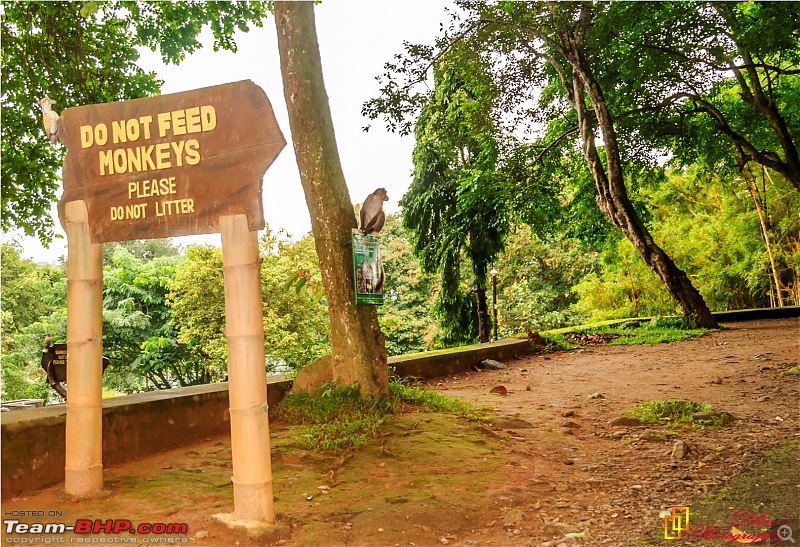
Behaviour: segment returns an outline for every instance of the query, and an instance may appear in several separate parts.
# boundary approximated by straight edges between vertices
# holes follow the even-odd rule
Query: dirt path
[[[644,538],[661,524],[660,509],[694,504],[705,495],[732,483],[728,480],[751,467],[765,452],[788,439],[800,439],[800,378],[782,373],[800,361],[800,323],[796,319],[732,323],[729,329],[695,340],[650,346],[610,346],[528,357],[508,363],[508,370],[473,373],[431,381],[431,388],[494,409],[496,417],[489,426],[448,415],[411,413],[396,416],[383,432],[357,453],[334,457],[299,449],[293,443],[294,428],[272,424],[272,459],[278,520],[291,530],[278,544],[289,546],[428,546],[453,545],[532,546],[569,544],[626,546],[652,544]],[[56,488],[3,504],[3,511],[63,511],[62,515],[45,520],[72,523],[77,519],[129,519],[133,522],[187,523],[189,532],[180,536],[110,535],[109,542],[165,543],[204,546],[265,545],[235,534],[211,519],[212,514],[232,510],[230,442],[225,438],[162,454],[104,472],[109,498],[75,503],[65,501]],[[655,399],[681,399],[710,403],[738,418],[731,426],[699,430],[681,429],[661,440],[649,441],[641,438],[647,427],[611,427],[608,422],[636,403]],[[800,489],[795,481],[771,477],[765,487],[771,500],[770,509],[800,510]],[[688,442],[692,450],[684,460],[671,460],[670,452],[677,437]],[[505,396],[488,393],[497,384],[509,389]],[[101,539],[66,535],[65,541]],[[583,539],[564,539],[570,533],[586,533]],[[4,534],[4,543],[18,543],[12,535]],[[35,522],[36,518],[20,517],[20,522]],[[664,434],[666,427],[650,427]],[[756,511],[762,507],[739,507]]]
[[[516,445],[510,451],[518,455],[519,468],[509,476],[507,506],[521,509],[533,539],[545,541],[562,532],[587,532],[587,543],[621,545],[659,526],[659,510],[678,505],[689,505],[752,465],[759,455],[788,439],[800,439],[800,378],[782,374],[800,360],[800,323],[795,319],[731,323],[729,329],[694,340],[647,346],[610,346],[528,357],[509,364],[509,370],[477,373],[434,383],[444,393],[494,408],[497,414],[518,417],[535,425],[532,429],[505,429]],[[721,428],[678,431],[678,435],[663,441],[641,440],[642,428],[609,427],[609,421],[640,402],[658,399],[677,399],[711,403],[716,410],[726,410],[738,418],[734,424]],[[672,444],[680,437],[692,447],[687,459],[675,461],[670,458]],[[786,485],[786,508],[800,512],[798,485]],[[488,393],[497,384],[509,389],[506,397]],[[598,392],[603,398],[588,398]]]

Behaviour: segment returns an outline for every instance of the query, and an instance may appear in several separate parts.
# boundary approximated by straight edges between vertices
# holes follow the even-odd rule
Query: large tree
[[[675,2],[655,3],[645,10],[628,2],[620,2],[609,8],[609,16],[620,23],[608,34],[616,45],[603,51],[603,60],[609,65],[620,67],[613,72],[619,77],[616,92],[634,101],[645,116],[634,117],[642,130],[652,134],[664,133],[677,137],[673,144],[677,153],[687,155],[698,151],[698,144],[705,154],[734,163],[736,155],[745,162],[756,162],[776,172],[800,189],[800,44],[800,5],[796,2]],[[709,128],[697,135],[698,124]],[[698,140],[701,134],[712,138]]]
[[[321,279],[329,309],[331,333],[331,363],[333,374],[341,384],[357,384],[362,394],[377,397],[388,393],[388,373],[385,343],[378,321],[376,309],[372,306],[355,305],[352,264],[351,229],[358,227],[339,157],[327,95],[325,90],[312,2],[275,2],[275,14],[285,98],[288,110],[293,144],[311,221],[320,268]]]
[[[416,79],[425,78],[432,59],[446,52],[476,50],[491,60],[500,93],[505,95],[501,103],[511,114],[539,124],[541,158],[549,153],[563,152],[576,137],[594,183],[596,203],[603,215],[631,241],[640,257],[652,270],[682,307],[685,315],[702,326],[713,327],[716,323],[705,303],[684,272],[679,269],[653,238],[629,196],[626,180],[632,178],[628,168],[636,157],[650,152],[636,133],[618,134],[616,120],[632,108],[615,91],[614,84],[606,79],[611,69],[602,63],[603,51],[613,45],[614,20],[609,16],[609,5],[584,2],[567,3],[551,2],[523,3],[501,1],[496,3],[461,2],[465,11],[462,22],[456,22],[451,35],[438,40],[438,49],[409,47],[407,57],[397,64],[388,66],[392,78],[399,75],[406,80],[401,86],[392,80],[383,89],[383,97],[366,105],[365,111],[374,117],[382,113],[394,120],[402,119],[419,108],[420,96],[410,92]],[[563,129],[559,133],[549,130],[541,131],[542,127]],[[455,49],[453,43],[470,44]],[[598,134],[603,144],[597,145]]]
[[[486,293],[488,273],[496,257],[503,249],[505,236],[510,227],[502,178],[498,172],[499,145],[496,140],[492,114],[491,95],[480,88],[491,83],[482,69],[480,56],[469,57],[452,62],[448,56],[438,60],[434,69],[434,92],[422,109],[415,128],[414,174],[411,186],[400,202],[403,209],[403,224],[410,232],[414,251],[428,272],[440,272],[441,285],[434,310],[439,318],[446,344],[472,342],[475,329],[480,342],[488,342],[491,325]],[[465,295],[461,285],[461,263],[466,258],[473,282]],[[472,328],[473,316],[477,319],[477,329]]]

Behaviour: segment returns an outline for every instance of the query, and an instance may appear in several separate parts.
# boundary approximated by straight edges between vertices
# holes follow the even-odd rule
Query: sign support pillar
[[[102,444],[102,300],[103,296],[102,244],[91,243],[90,237],[87,205],[85,201],[79,200],[65,204],[65,226],[68,242],[67,278],[67,382],[69,387],[66,417],[66,444],[65,489],[67,494],[77,497],[83,497],[101,492],[103,487]]]
[[[222,241],[228,358],[228,366],[234,499],[234,518],[274,524],[274,513],[264,346],[264,335],[259,251],[256,231],[250,231],[246,215],[240,214],[219,217],[219,225]]]

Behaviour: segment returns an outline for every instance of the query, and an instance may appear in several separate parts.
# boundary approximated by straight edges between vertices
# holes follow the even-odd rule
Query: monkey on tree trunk
[[[365,234],[369,234],[378,233],[382,228],[385,222],[385,214],[382,210],[383,202],[388,201],[388,196],[385,188],[378,188],[366,198],[360,212],[360,229]]]

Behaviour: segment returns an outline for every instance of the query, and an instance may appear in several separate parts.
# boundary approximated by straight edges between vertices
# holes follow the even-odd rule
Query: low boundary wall
[[[137,394],[103,400],[103,463],[106,468],[179,447],[230,434],[228,390],[227,382]],[[2,413],[2,500],[18,497],[64,481],[66,405],[60,404]],[[528,353],[528,340],[505,339],[495,342],[388,358],[389,364],[400,377],[433,378],[466,371],[483,359],[507,360]],[[268,380],[268,402],[271,407],[277,405],[291,388],[291,380],[279,378]]]

